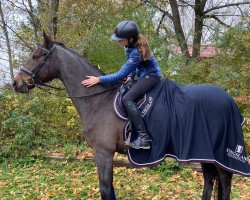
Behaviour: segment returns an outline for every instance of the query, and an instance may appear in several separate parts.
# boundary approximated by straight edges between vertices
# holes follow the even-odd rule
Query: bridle
[[[24,67],[25,66],[20,67],[20,71],[24,72],[25,74],[29,76],[30,79],[29,79],[25,81],[27,85],[37,87],[41,86],[40,85],[56,89],[61,90],[63,90],[64,89],[48,85],[42,82],[37,76],[37,75],[39,71],[44,65],[49,58],[52,53],[56,47],[57,45],[58,44],[54,44],[50,50],[49,48],[49,50],[43,47],[42,46],[42,50],[46,51],[46,54],[44,60],[40,63],[32,70],[30,70]]]
[[[50,56],[57,45],[55,43],[52,48],[48,50],[46,48],[42,47],[42,50],[45,50],[47,52],[43,61],[40,63],[31,71],[28,69],[22,66],[20,69],[22,71],[27,74],[30,78],[34,80],[36,78],[37,74],[39,71],[44,65],[47,60],[48,60],[49,56]]]
[[[30,79],[26,80],[23,81],[25,81],[27,85],[36,87],[43,90],[48,93],[50,94],[54,94],[49,91],[48,91],[41,87],[42,86],[48,87],[51,88],[58,90],[66,90],[63,88],[61,88],[48,85],[42,82],[37,76],[37,75],[39,71],[44,65],[54,50],[56,48],[57,44],[54,44],[50,50],[49,48],[49,50],[43,47],[41,49],[47,52],[43,61],[36,66],[33,70],[30,70],[23,66],[20,67],[20,71],[24,72],[25,74],[29,76]],[[106,90],[102,91],[92,94],[88,95],[76,96],[68,96],[68,98],[78,98],[87,97],[100,94],[111,90],[121,85],[121,83],[117,84],[116,84]],[[64,97],[66,96],[61,96]]]

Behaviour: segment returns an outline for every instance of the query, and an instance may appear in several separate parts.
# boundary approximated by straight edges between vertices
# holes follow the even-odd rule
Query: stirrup
[[[130,143],[130,147],[136,149],[150,149],[150,141],[152,141],[147,139],[143,140],[139,137],[140,138],[135,139],[134,141]],[[137,144],[138,143],[140,144]]]

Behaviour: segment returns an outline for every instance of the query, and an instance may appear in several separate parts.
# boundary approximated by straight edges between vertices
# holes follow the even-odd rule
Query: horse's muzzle
[[[18,82],[14,80],[12,84],[12,88],[13,88],[15,92],[22,93],[27,93],[29,91],[28,86],[25,82],[23,82],[20,84],[16,83]]]

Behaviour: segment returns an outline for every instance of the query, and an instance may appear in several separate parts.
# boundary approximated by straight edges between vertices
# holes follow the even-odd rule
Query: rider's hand
[[[124,84],[133,79],[131,78],[133,77],[129,77],[129,76],[123,80],[123,82]]]
[[[91,76],[87,76],[86,75],[87,79],[83,80],[82,83],[84,86],[89,87],[90,87],[99,83],[100,82],[99,77]]]

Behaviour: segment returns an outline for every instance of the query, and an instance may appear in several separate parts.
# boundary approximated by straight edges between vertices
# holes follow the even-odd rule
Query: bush
[[[67,99],[66,94],[58,93],[54,95],[48,94],[42,91],[35,89],[27,95],[14,93],[10,87],[6,87],[0,91],[0,100],[1,104],[0,106],[1,110],[0,117],[1,121],[0,126],[0,157],[16,157],[41,154],[52,148],[56,148],[62,147],[67,143],[79,143],[81,128],[79,117],[72,105],[71,100]],[[63,94],[65,97],[61,97]]]

